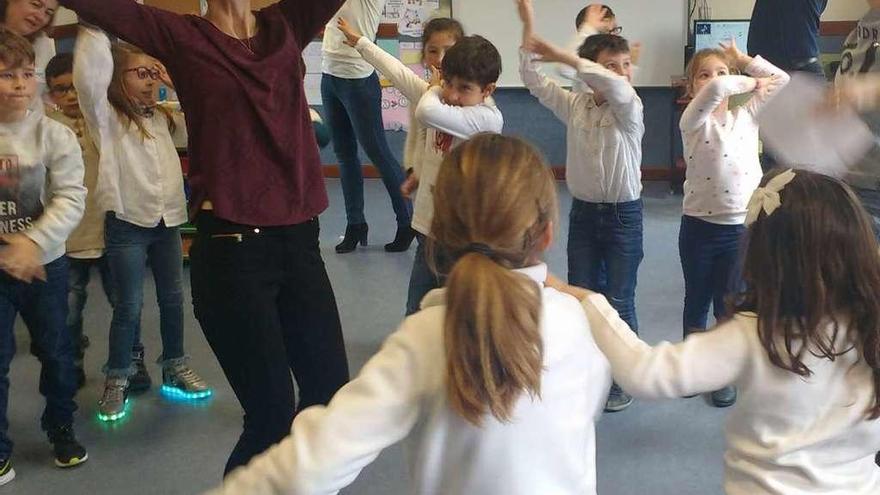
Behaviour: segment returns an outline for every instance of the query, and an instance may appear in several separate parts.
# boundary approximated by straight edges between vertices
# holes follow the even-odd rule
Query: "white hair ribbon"
[[[770,180],[764,187],[760,187],[755,190],[749,201],[745,225],[748,226],[754,223],[758,218],[762,209],[768,216],[781,206],[780,191],[796,177],[793,169],[789,169]]]

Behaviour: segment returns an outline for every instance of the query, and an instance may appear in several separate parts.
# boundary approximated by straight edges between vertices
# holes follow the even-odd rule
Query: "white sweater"
[[[444,305],[428,307],[405,321],[351,383],[342,388],[328,405],[308,408],[295,419],[290,436],[227,477],[223,487],[211,493],[262,495],[277,494],[300,495],[334,494],[354,481],[362,469],[374,460],[383,449],[405,438],[412,443],[410,493],[420,495],[535,495],[540,494],[587,495],[596,493],[594,423],[604,404],[610,383],[608,364],[592,340],[583,312],[575,299],[549,288],[543,288],[541,329],[544,347],[544,370],[539,401],[524,395],[516,402],[512,423],[502,423],[488,416],[481,428],[471,425],[449,408],[445,386],[446,368],[443,331]],[[545,264],[517,271],[542,284],[548,271]],[[442,292],[432,292],[425,301],[443,301]]]
[[[733,75],[718,77],[701,89],[684,111],[680,123],[684,145],[684,154],[687,166],[683,210],[685,215],[697,217],[712,223],[734,225],[744,223],[749,199],[759,184],[763,174],[759,160],[759,137],[756,116],[770,98],[791,80],[787,74],[758,55],[744,71],[752,77],[771,77],[771,85],[760,91],[755,91],[755,78]],[[747,103],[717,116],[715,111],[728,97],[745,93],[754,93]]]
[[[433,188],[439,168],[445,154],[460,143],[481,132],[501,133],[504,118],[490,97],[479,105],[466,107],[447,105],[440,100],[440,88],[431,88],[428,83],[399,60],[378,47],[365,37],[361,37],[357,44],[357,50],[372,62],[412,104],[418,102],[415,115],[416,119],[409,133],[415,133],[418,145],[411,148],[416,155],[411,157],[415,175],[420,181],[414,204],[412,227],[421,234],[430,235],[430,228],[433,215]]]
[[[66,239],[80,222],[85,207],[86,189],[83,184],[84,168],[82,154],[78,141],[73,131],[39,112],[30,111],[25,119],[18,122],[0,125],[0,233],[22,233],[32,239],[42,250],[44,265],[64,255]]]
[[[343,18],[367,37],[374,40],[380,23],[381,16],[386,0],[347,0],[336,14],[325,26],[322,48],[323,54],[322,71],[327,74],[344,79],[360,79],[368,77],[374,72],[374,68],[359,55],[356,50],[344,44],[345,37],[337,26],[338,18]]]
[[[626,79],[589,60],[581,59],[576,75],[582,82],[600,93],[607,101],[601,105],[596,104],[592,91],[571,91],[563,88],[542,73],[532,54],[521,49],[521,76],[526,88],[546,107],[552,111],[567,127],[566,181],[573,196],[579,200],[595,203],[619,203],[640,199],[641,187],[642,138],[645,131],[643,119],[643,105],[634,88]]]
[[[188,220],[181,164],[165,115],[158,111],[144,121],[146,129],[153,138],[144,138],[135,124],[130,124],[118,114],[109,101],[107,93],[113,74],[113,64],[110,41],[104,33],[98,30],[80,27],[74,54],[74,80],[82,112],[99,150],[100,160],[97,190],[98,203],[104,211],[113,211],[119,219],[144,228],[156,227],[163,219],[167,227],[179,226]],[[180,118],[177,122],[177,132],[186,132],[185,123]]]
[[[802,377],[773,365],[762,345],[757,330],[757,317],[742,313],[711,331],[694,334],[678,345],[662,342],[652,347],[639,340],[601,295],[590,295],[583,303],[596,342],[611,362],[614,379],[629,393],[640,398],[674,398],[713,391],[728,385],[738,386],[738,399],[728,418],[726,429],[727,449],[725,456],[725,490],[728,495],[875,495],[880,493],[880,470],[874,463],[874,455],[880,448],[880,420],[868,420],[866,413],[874,401],[872,370],[853,348],[833,361],[806,354],[805,363],[814,373],[809,377]],[[847,349],[845,330],[839,336],[838,349]]]

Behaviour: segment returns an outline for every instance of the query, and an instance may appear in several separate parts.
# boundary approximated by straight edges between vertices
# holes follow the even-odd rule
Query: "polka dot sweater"
[[[758,56],[743,71],[753,77],[733,75],[718,77],[704,87],[687,107],[680,122],[687,166],[683,210],[685,215],[694,216],[713,223],[733,225],[743,223],[751,194],[759,186],[762,173],[759,157],[759,137],[756,116],[768,99],[789,81],[789,75]],[[723,113],[717,113],[716,109],[731,96],[748,93],[752,96],[746,103]],[[771,83],[756,90],[756,78],[770,77]]]

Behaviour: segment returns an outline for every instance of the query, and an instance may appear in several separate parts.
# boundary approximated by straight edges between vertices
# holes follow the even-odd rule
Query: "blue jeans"
[[[876,190],[863,189],[859,188],[852,188],[861,201],[862,205],[870,215],[875,234],[880,241],[880,191]]]
[[[344,79],[323,73],[321,85],[323,108],[326,120],[330,127],[334,151],[339,161],[341,180],[346,210],[347,224],[354,225],[365,223],[362,165],[358,155],[358,141],[379,171],[390,198],[399,226],[409,226],[411,219],[411,203],[403,197],[400,188],[405,178],[402,168],[389,147],[386,140],[381,111],[381,89],[378,76],[375,72],[371,76],[361,79]]]
[[[746,228],[742,225],[722,225],[711,223],[695,217],[684,215],[681,221],[679,241],[679,249],[685,284],[685,296],[683,316],[684,338],[695,330],[701,330],[707,327],[709,307],[712,303],[716,321],[721,321],[728,316],[725,300],[726,296],[736,291],[740,281],[739,270],[741,241]]]
[[[639,265],[643,258],[643,206],[641,200],[619,203],[590,203],[575,199],[572,204],[567,251],[568,257],[568,275],[569,283],[603,294],[633,331],[638,333],[638,322],[635,307],[635,293]]]
[[[63,257],[45,265],[47,280],[34,282],[30,284],[15,280],[4,273],[0,273],[0,457],[7,458],[11,453],[13,445],[7,434],[9,426],[7,416],[9,385],[8,375],[11,362],[16,351],[14,328],[16,316],[20,314],[33,340],[41,351],[36,355],[41,363],[39,386],[40,393],[47,399],[41,422],[44,431],[73,424],[73,413],[77,409],[74,399],[76,383],[73,366],[73,349],[65,324],[67,313],[67,260]]]
[[[109,338],[109,358],[104,370],[108,377],[127,377],[133,372],[131,355],[134,344],[138,342],[146,264],[148,259],[154,277],[160,314],[160,331],[164,350],[160,360],[166,367],[184,362],[183,337],[184,328],[183,315],[182,246],[178,227],[165,227],[164,222],[153,228],[145,228],[117,219],[111,211],[106,217],[105,228],[105,255],[108,260],[116,296]]]
[[[420,309],[421,302],[427,293],[444,285],[445,277],[437,274],[432,270],[428,261],[427,248],[427,240],[425,236],[421,234],[417,234],[418,245],[415,256],[408,289],[408,296],[406,306],[406,316],[417,313]],[[437,250],[435,254],[438,266],[442,271],[448,268],[450,260],[443,251]]]

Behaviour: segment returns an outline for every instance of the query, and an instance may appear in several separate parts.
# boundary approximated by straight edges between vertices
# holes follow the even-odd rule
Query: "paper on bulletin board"
[[[403,11],[403,5],[405,0],[387,0],[381,18],[381,23],[386,24],[398,24],[401,18]]]
[[[397,89],[393,87],[388,87],[382,89],[382,111],[384,126],[384,130],[391,130],[395,131],[408,130],[409,126],[409,102],[403,94]]]
[[[398,30],[401,35],[413,37],[421,37],[423,32],[424,25],[434,14],[440,7],[440,0],[404,0],[403,8],[400,20],[398,22]]]
[[[404,64],[409,65],[420,64],[422,59],[422,44],[419,42],[399,42],[399,58]]]
[[[396,58],[400,60],[400,42],[396,39],[377,39],[376,44],[385,51]],[[383,74],[379,81],[383,88],[393,85]]]

